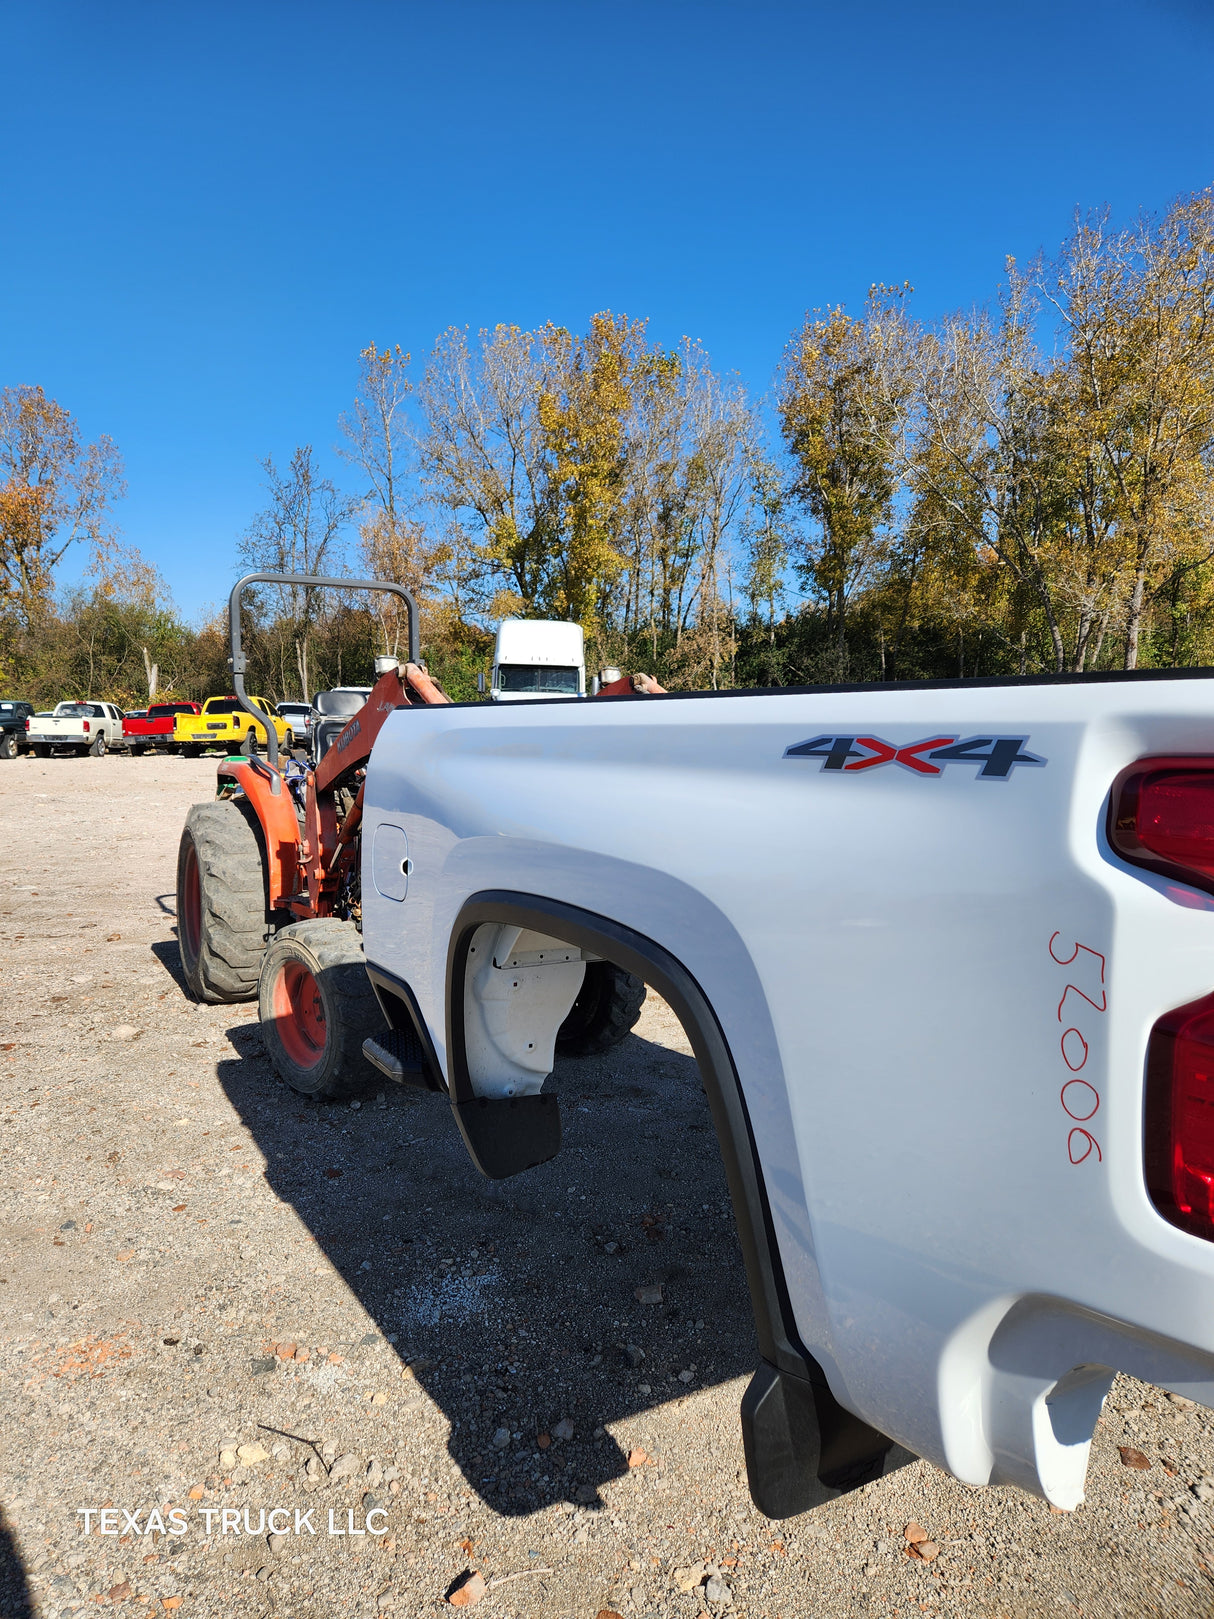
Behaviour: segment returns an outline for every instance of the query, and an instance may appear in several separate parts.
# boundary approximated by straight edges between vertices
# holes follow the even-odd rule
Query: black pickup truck
[[[0,760],[11,760],[27,748],[26,737],[26,721],[34,712],[34,704],[20,700],[0,700]]]

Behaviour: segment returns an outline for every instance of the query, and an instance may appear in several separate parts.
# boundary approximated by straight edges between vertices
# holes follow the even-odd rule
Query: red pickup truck
[[[131,753],[138,755],[150,748],[162,747],[170,751],[179,751],[180,745],[174,741],[175,716],[181,714],[201,714],[201,706],[193,702],[171,702],[151,705],[143,716],[125,716],[123,723],[123,735],[128,741]]]

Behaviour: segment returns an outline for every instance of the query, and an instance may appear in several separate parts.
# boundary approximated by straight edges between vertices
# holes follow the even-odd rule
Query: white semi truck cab
[[[584,697],[586,693],[584,634],[581,625],[562,621],[542,621],[507,618],[499,626],[496,637],[490,695],[494,702],[514,702],[563,697]]]

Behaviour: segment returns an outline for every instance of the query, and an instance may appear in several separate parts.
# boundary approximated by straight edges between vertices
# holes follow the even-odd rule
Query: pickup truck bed
[[[146,714],[138,717],[127,715],[123,722],[123,734],[135,754],[149,747],[164,747],[174,752],[178,746],[175,737],[176,716],[200,715],[201,705],[191,702],[174,702],[150,706]]]
[[[1214,1133],[1199,1114],[1204,1075],[1176,1055],[1200,1050],[1202,1005],[1214,988],[1214,685],[1184,672],[1177,676],[946,683],[407,709],[389,718],[368,764],[363,841],[363,933],[369,973],[391,1022],[421,1044],[432,1085],[446,1093],[472,1155],[488,1174],[513,1174],[559,1150],[559,1119],[541,1087],[584,960],[604,956],[654,984],[684,1022],[711,1102],[748,1268],[762,1360],[742,1409],[752,1493],[772,1516],[800,1510],[876,1476],[909,1450],[972,1484],[1015,1483],[1069,1509],[1082,1499],[1088,1444],[1106,1392],[1118,1369],[1214,1406]],[[1174,761],[1163,784],[1125,772],[1145,757]]]

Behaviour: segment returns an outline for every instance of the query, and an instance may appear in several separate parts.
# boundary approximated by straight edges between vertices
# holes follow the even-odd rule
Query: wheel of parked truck
[[[643,981],[606,961],[588,963],[582,988],[558,1032],[555,1049],[562,1056],[583,1056],[606,1051],[624,1038],[637,1023],[646,995],[646,987]]]
[[[39,759],[49,759],[52,751],[50,745],[44,744],[32,744],[32,751],[35,757]]]
[[[228,799],[193,805],[189,812],[180,842],[177,875],[178,938],[183,971],[191,991],[200,1000],[212,1003],[246,1001],[256,997],[261,960],[272,921],[268,905],[268,882],[261,830],[254,814],[242,800]]]
[[[354,924],[331,919],[315,919],[292,924],[280,930],[267,946],[262,963],[258,996],[261,1030],[265,1048],[276,1071],[293,1091],[317,1100],[338,1098],[382,1079],[361,1054],[364,1039],[385,1029],[384,1020],[367,975],[361,938]]]
[[[17,757],[18,747],[16,736],[10,732],[5,732],[0,738],[0,760],[11,760]]]
[[[87,751],[89,755],[95,758],[100,758],[105,756],[106,750],[106,740],[103,733],[99,733],[92,741],[89,745]]]
[[[183,744],[181,750],[182,756],[193,759],[201,757],[203,750],[201,744]]]

